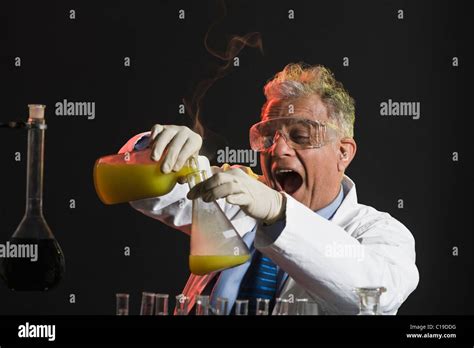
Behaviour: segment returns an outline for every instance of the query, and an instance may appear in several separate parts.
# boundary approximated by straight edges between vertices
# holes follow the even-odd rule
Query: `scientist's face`
[[[338,139],[319,148],[295,150],[288,145],[284,138],[280,136],[269,149],[260,153],[261,164],[264,177],[268,185],[277,190],[285,192],[314,211],[318,210],[328,205],[339,193],[340,185],[346,165],[341,165],[342,155],[345,151],[342,142]],[[279,117],[298,117],[325,122],[329,122],[328,110],[318,96],[313,96],[296,99],[288,100],[275,99],[270,100],[262,111],[262,121]],[[349,162],[352,157],[350,154]]]

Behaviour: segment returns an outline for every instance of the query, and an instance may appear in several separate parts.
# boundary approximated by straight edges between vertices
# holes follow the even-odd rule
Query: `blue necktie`
[[[255,250],[254,259],[243,279],[240,288],[238,298],[241,299],[249,299],[249,314],[256,314],[256,299],[258,298],[269,299],[271,303],[273,302],[277,288],[277,278],[278,270],[276,265],[272,261],[257,250]]]

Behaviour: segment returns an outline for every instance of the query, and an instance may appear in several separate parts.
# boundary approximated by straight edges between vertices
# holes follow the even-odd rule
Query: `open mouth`
[[[277,188],[282,190],[291,195],[297,191],[301,187],[303,183],[303,179],[301,175],[295,171],[290,169],[276,169],[274,172],[274,177],[277,183]]]

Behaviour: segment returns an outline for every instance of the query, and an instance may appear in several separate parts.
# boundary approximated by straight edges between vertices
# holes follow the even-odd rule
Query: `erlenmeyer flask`
[[[26,212],[16,231],[8,242],[10,251],[16,250],[15,254],[2,259],[1,273],[6,284],[11,290],[30,291],[46,291],[57,285],[62,278],[65,270],[65,260],[60,247],[44,218],[42,207],[43,182],[44,136],[46,125],[44,118],[44,105],[29,105],[29,118],[26,126],[28,130],[27,171],[26,204]]]
[[[386,288],[382,287],[367,287],[363,288],[356,288],[355,291],[359,296],[359,311],[358,315],[380,315],[380,297],[382,293],[386,292]]]
[[[161,166],[165,155],[157,162],[150,159],[152,149],[148,148],[143,150],[105,156],[98,159],[95,164],[93,173],[95,189],[97,194],[103,203],[108,204],[122,203],[142,199],[161,196],[167,194],[173,189],[177,182],[178,178],[183,177],[197,169],[197,160],[193,157],[190,158],[180,171],[164,174],[161,170]]]
[[[206,203],[200,198],[193,200],[192,214],[191,243],[189,261],[190,270],[193,274],[202,275],[212,272],[236,266],[244,263],[249,259],[250,255],[248,248],[241,238],[216,201]],[[194,187],[197,183],[204,181],[207,177],[205,171],[197,171],[188,175],[187,177],[190,188]]]

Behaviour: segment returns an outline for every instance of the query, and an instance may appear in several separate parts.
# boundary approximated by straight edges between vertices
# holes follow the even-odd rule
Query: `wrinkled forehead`
[[[266,120],[273,118],[286,117],[297,117],[310,119],[312,120],[327,121],[328,119],[327,109],[319,97],[320,96],[314,95],[316,96],[306,97],[295,99],[272,99],[268,101],[262,110],[261,119]]]

